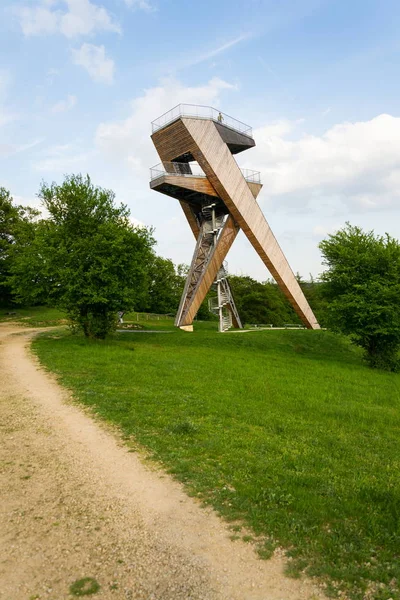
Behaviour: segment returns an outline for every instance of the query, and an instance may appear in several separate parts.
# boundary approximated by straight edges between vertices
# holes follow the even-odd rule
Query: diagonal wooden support
[[[191,229],[196,240],[197,240],[198,237],[200,232],[200,227],[198,223],[194,212],[190,205],[180,200],[180,204]]]
[[[175,324],[178,326],[190,325],[193,321],[201,304],[214,281],[221,266],[228,252],[238,233],[239,228],[235,223],[231,215],[229,215],[219,235],[215,246],[211,247],[207,258],[200,275],[193,282],[193,276],[195,264],[198,259],[199,248],[197,243],[193,258],[191,268],[182,297]],[[236,321],[236,326],[240,327],[240,323]],[[190,289],[194,283],[193,289]],[[232,312],[235,309],[231,308]]]
[[[180,201],[180,204],[183,211],[196,240],[197,240],[199,234],[200,228],[193,210],[186,202]],[[253,183],[248,182],[248,186],[255,199],[256,199],[258,195],[261,190],[262,186],[261,184]]]

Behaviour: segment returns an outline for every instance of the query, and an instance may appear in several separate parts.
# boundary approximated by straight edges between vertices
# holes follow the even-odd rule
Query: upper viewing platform
[[[211,120],[222,125],[251,138],[253,138],[252,127],[224,113],[212,107],[200,105],[184,104],[179,104],[156,119],[152,123],[152,133],[154,133],[160,129],[165,127],[180,118],[183,117],[199,119]]]
[[[179,104],[152,122],[152,138],[157,147],[158,142],[164,134],[172,136],[169,132],[171,124],[177,124],[181,118],[208,121],[213,121],[224,142],[226,143],[233,155],[255,146],[252,129],[250,126],[212,107],[199,105],[185,104]],[[193,160],[189,155],[187,159],[180,155],[180,161],[189,160]]]

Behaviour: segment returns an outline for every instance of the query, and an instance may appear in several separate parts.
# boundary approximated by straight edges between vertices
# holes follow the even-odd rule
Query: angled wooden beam
[[[204,266],[200,275],[196,280],[194,288],[191,292],[190,297],[188,297],[188,291],[190,288],[194,263],[197,259],[198,255],[198,244],[196,247],[192,262],[191,268],[182,298],[176,321],[176,326],[182,326],[191,324],[216,277],[226,256],[236,237],[239,231],[239,228],[231,215],[229,215],[220,233],[215,245],[211,247]]]
[[[190,227],[196,240],[197,240],[200,231],[200,227],[195,214],[191,206],[185,202],[181,201],[180,200],[180,204],[183,211],[186,217]]]

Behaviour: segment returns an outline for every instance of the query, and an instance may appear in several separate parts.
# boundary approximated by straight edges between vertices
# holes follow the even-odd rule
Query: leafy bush
[[[350,335],[356,344],[363,348],[366,360],[371,367],[394,371],[399,370],[398,354],[400,347],[400,312],[399,308],[400,288],[400,243],[388,235],[376,237],[373,232],[364,232],[359,228],[347,223],[345,228],[320,243],[320,247],[328,269],[322,276],[324,282],[323,293],[328,302],[327,309],[328,322],[332,329]]]

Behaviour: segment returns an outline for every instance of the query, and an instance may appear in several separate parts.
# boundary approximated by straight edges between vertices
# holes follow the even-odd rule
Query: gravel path
[[[275,557],[269,561],[259,561],[250,545],[229,539],[231,532],[210,509],[202,509],[197,502],[184,494],[181,486],[164,473],[144,465],[136,454],[129,453],[117,436],[72,403],[68,393],[60,388],[53,377],[42,370],[29,352],[29,341],[35,331],[8,325],[0,325],[0,401],[1,405],[0,460],[0,599],[5,600],[73,600],[68,588],[76,579],[94,577],[102,587],[92,598],[107,600],[309,600],[323,597],[313,583],[284,578],[282,558]]]

